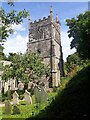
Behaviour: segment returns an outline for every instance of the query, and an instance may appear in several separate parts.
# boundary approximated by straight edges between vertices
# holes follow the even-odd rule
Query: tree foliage
[[[47,66],[43,63],[43,59],[38,55],[33,53],[31,54],[27,53],[25,54],[14,54],[14,56],[12,56],[11,62],[12,62],[10,66],[5,66],[3,72],[2,78],[3,80],[7,80],[11,78],[16,78],[14,79],[20,80],[26,82],[40,79],[44,74],[46,77],[50,75],[50,70],[49,66]]]
[[[64,63],[64,67],[65,73],[66,75],[70,75],[71,76],[72,75],[73,77],[74,73],[75,73],[82,69],[84,67],[85,67],[90,64],[90,60],[86,59],[82,60],[77,52],[73,53],[75,54],[68,55],[67,59],[65,60],[68,60]]]
[[[15,11],[17,10],[12,10],[9,12],[7,14],[3,8],[0,8],[0,22],[1,20],[0,25],[0,51],[3,51],[4,47],[3,48],[3,43],[6,41],[7,37],[10,37],[8,36],[14,32],[13,28],[12,30],[12,26],[13,24],[17,24],[17,25],[22,23],[24,18],[27,18],[25,17],[29,16],[29,12],[25,10],[25,9],[19,12]],[[14,6],[14,3],[12,2],[7,3],[12,7]]]
[[[1,72],[3,68],[3,64],[0,60],[0,70]]]
[[[67,62],[70,64],[75,64],[79,65],[81,60],[78,54],[79,53],[75,53],[70,55],[67,57]]]
[[[79,54],[81,58],[85,59],[89,58],[87,59],[90,59],[90,11],[88,11],[84,13],[77,16],[77,18],[68,19],[66,20],[67,24],[68,27],[69,25],[69,31],[68,29],[69,36],[68,34],[69,38],[72,38],[71,45],[70,44],[72,50],[72,48],[76,48],[76,49]]]
[[[8,61],[13,61],[13,57],[18,54],[14,53],[9,53],[9,56],[7,58]]]
[[[81,61],[80,57],[79,57],[78,53],[76,53],[69,55],[67,58],[67,60],[64,65],[65,69],[65,71],[66,75],[71,74],[75,69],[76,71],[76,67],[82,64]]]

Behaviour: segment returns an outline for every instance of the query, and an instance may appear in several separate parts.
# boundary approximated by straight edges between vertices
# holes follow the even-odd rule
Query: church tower
[[[29,20],[29,41],[27,45],[27,52],[35,53],[39,53],[43,58],[43,60],[45,64],[49,64],[50,65],[51,75],[49,82],[49,87],[58,87],[60,84],[60,75],[63,75],[63,56],[61,43],[60,26],[60,22],[58,18],[58,16],[56,16],[56,20],[54,20],[52,7],[51,5],[50,11],[50,15],[46,18],[47,17],[43,17],[43,19],[39,19],[38,21],[31,22],[30,17]]]

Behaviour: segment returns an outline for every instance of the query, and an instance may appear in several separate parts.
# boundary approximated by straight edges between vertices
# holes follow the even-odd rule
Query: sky
[[[52,4],[53,10],[54,19],[55,18],[57,13],[61,24],[61,42],[63,53],[63,57],[65,62],[67,57],[67,56],[75,52],[75,49],[70,50],[70,43],[72,39],[70,38],[69,40],[67,32],[69,30],[67,26],[65,21],[66,19],[70,19],[74,17],[75,17],[81,13],[84,13],[88,8],[88,2],[15,2],[15,6],[13,7],[9,7],[6,2],[3,2],[2,5],[6,12],[9,12],[12,8],[12,10],[14,9],[18,11],[20,11],[24,9],[29,10],[30,15],[32,23],[35,20],[42,19],[44,17],[48,17],[50,14],[50,7]],[[13,25],[12,28],[14,28],[15,31],[13,35],[10,35],[6,42],[5,41],[4,48],[5,46],[4,52],[7,56],[9,53],[9,52],[13,52],[15,53],[20,52],[25,53],[26,49],[27,49],[28,35],[28,20],[26,19],[24,19],[23,23],[19,25]]]

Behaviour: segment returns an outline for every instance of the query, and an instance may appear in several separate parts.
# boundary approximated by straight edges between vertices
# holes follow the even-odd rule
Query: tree
[[[46,77],[50,76],[50,70],[49,66],[48,66],[43,63],[43,59],[37,54],[33,53],[28,54],[30,53],[23,54],[19,53],[21,54],[17,54],[12,57],[14,58],[10,60],[13,60],[10,62],[12,62],[10,66],[5,66],[3,72],[2,78],[3,80],[7,80],[11,78],[16,78],[14,79],[20,80],[24,82],[34,81],[35,80],[39,80],[44,74]]]
[[[65,71],[66,75],[70,75],[74,73],[75,71],[76,73],[76,71],[78,67],[78,66],[82,65],[82,61],[83,62],[80,58],[78,53],[76,53],[69,55],[67,58],[67,62],[65,62],[64,67],[65,67]]]
[[[2,52],[0,52],[0,60],[6,60],[7,59],[4,53]]]
[[[8,36],[9,38],[9,35],[13,33],[14,31],[11,26],[14,24],[18,24],[17,25],[22,23],[24,18],[27,18],[25,17],[29,16],[29,12],[25,10],[25,9],[19,12],[18,12],[15,10],[11,10],[10,12],[6,13],[5,14],[5,10],[2,8],[0,8],[0,22],[1,20],[0,25],[0,53],[2,53],[4,48],[3,45],[3,44],[6,40]],[[14,5],[14,3],[12,2],[8,2],[8,3],[12,8]]]
[[[69,31],[68,29],[69,36],[68,34],[69,38],[73,38],[72,39],[70,47],[71,45],[71,49],[74,48],[76,48],[77,52],[78,52],[80,57],[84,59],[90,59],[90,11],[88,11],[84,13],[77,16],[77,18],[68,19],[66,20],[67,24],[68,27],[69,25]]]
[[[81,60],[78,54],[79,53],[75,53],[73,54],[72,54],[67,57],[67,61],[69,64],[73,64],[80,65],[80,62]]]
[[[9,53],[9,55],[7,59],[9,61],[13,61],[13,57],[17,54],[15,53]]]
[[[3,64],[0,60],[0,72],[1,72],[3,68]]]
[[[14,78],[14,72],[15,72],[11,66],[9,65],[7,65],[4,67],[3,68],[2,80],[5,80],[6,81],[12,78]]]

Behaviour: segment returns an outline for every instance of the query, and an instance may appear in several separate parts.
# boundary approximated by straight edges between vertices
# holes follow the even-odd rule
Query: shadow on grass
[[[84,68],[73,77],[69,82],[65,88],[62,92],[58,93],[58,95],[54,101],[45,109],[43,111],[39,111],[41,112],[36,116],[31,118],[25,119],[28,120],[88,120],[88,119],[90,116],[89,112],[90,106],[90,92],[89,94],[90,88],[90,64],[88,67]]]

